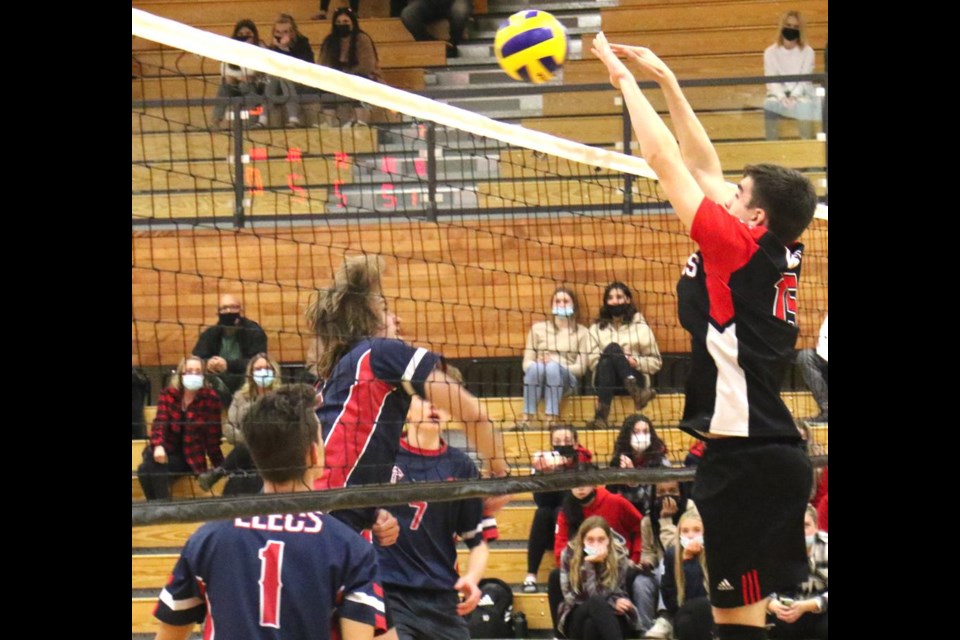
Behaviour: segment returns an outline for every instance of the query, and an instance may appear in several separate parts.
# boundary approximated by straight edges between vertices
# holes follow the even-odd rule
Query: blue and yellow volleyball
[[[564,64],[568,47],[566,30],[558,20],[548,12],[537,10],[525,10],[513,14],[499,28],[494,41],[494,52],[499,65],[513,79],[539,84],[551,80]]]

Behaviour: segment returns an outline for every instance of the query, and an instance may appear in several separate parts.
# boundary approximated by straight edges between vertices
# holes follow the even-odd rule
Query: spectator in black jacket
[[[217,325],[205,329],[199,337],[191,354],[207,360],[207,373],[211,384],[220,398],[223,407],[229,407],[233,394],[243,384],[247,365],[250,358],[259,353],[267,351],[267,337],[260,325],[254,321],[244,317],[242,305],[238,297],[226,293],[220,299]]]

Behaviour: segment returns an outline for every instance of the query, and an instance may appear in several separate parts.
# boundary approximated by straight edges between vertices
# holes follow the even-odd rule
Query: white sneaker
[[[663,617],[658,617],[655,621],[653,626],[643,635],[643,638],[669,640],[673,634],[673,627],[670,621]]]
[[[301,124],[300,118],[296,117],[289,117],[287,123],[288,127],[299,127]]]

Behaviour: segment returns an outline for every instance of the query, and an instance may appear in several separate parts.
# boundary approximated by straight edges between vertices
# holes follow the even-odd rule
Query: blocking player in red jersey
[[[386,627],[376,553],[371,545],[343,523],[318,511],[294,514],[267,514],[205,524],[189,538],[153,613],[162,622],[156,640],[187,640],[196,623],[204,623],[204,638],[252,639],[329,640],[332,631],[344,640],[367,640]],[[269,393],[253,404],[242,425],[246,443],[264,482],[264,494],[311,491],[315,477],[319,475],[325,457],[315,413],[315,391],[307,385],[291,385]]]
[[[397,318],[387,310],[380,282],[384,264],[382,257],[362,255],[346,259],[338,269],[330,286],[319,289],[307,312],[307,318],[322,348],[317,367],[320,378],[325,381],[322,387],[322,405],[317,411],[321,422],[326,453],[326,470],[316,484],[318,490],[368,484],[388,484],[400,444],[400,436],[413,393],[426,398],[465,424],[467,440],[495,476],[504,476],[508,472],[501,435],[496,431],[479,401],[448,373],[442,356],[422,348],[416,348],[397,338]],[[332,514],[359,530],[382,525],[389,514],[383,510],[340,510]],[[507,497],[487,502],[490,514],[505,503]],[[392,541],[377,538],[382,545]]]
[[[682,430],[711,441],[697,470],[693,496],[704,520],[711,602],[720,640],[765,639],[765,609],[771,592],[804,579],[806,571],[803,515],[811,484],[811,467],[792,416],[779,395],[780,384],[792,358],[797,335],[796,297],[803,246],[797,241],[813,218],[817,203],[815,189],[800,172],[769,164],[747,166],[735,191],[725,182],[717,152],[683,94],[674,74],[650,49],[609,44],[601,32],[596,37],[592,52],[605,63],[614,87],[621,89],[643,156],[655,172],[675,212],[700,248],[687,262],[677,288],[680,322],[691,335],[691,372],[687,382]],[[624,55],[662,87],[677,138],[655,111],[618,55]]]
[[[377,547],[381,579],[384,587],[388,621],[400,640],[469,640],[470,634],[465,618],[477,605],[481,595],[478,584],[486,568],[489,553],[484,534],[483,499],[472,498],[445,502],[418,501],[393,508],[403,531],[394,545]],[[392,472],[391,482],[400,483],[475,479],[480,476],[476,465],[464,452],[447,444],[441,436],[450,416],[418,396],[412,396],[405,433]],[[465,572],[457,574],[457,536],[470,549]],[[458,593],[463,595],[463,602],[458,602]]]

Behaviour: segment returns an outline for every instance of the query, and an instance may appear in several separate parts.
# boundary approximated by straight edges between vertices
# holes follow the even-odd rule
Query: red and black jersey
[[[684,412],[680,427],[693,435],[709,434],[745,437],[799,437],[798,429],[780,394],[781,384],[793,358],[797,336],[797,294],[803,245],[798,243],[787,248],[764,227],[749,227],[718,204],[705,198],[697,210],[690,236],[700,247],[688,260],[677,287],[680,322],[692,338],[691,369],[687,382]]]

